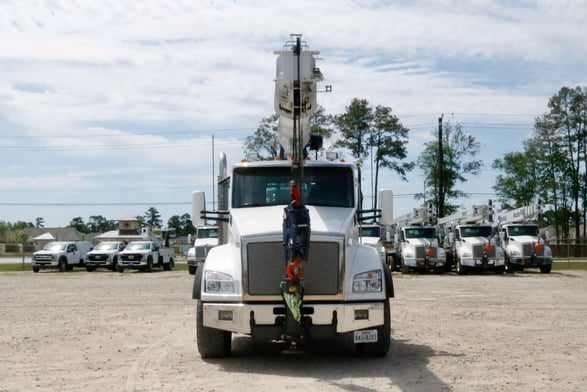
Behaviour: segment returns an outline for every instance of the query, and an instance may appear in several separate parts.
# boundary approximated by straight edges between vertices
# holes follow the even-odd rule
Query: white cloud
[[[330,114],[341,113],[354,97],[367,99],[372,105],[389,105],[411,131],[409,156],[415,159],[437,125],[438,115],[455,113],[466,121],[488,123],[488,115],[493,113],[492,122],[513,122],[506,114],[529,114],[515,121],[532,122],[531,115],[545,112],[548,98],[564,85],[587,84],[587,49],[584,22],[587,17],[587,1],[438,1],[251,1],[169,2],[97,1],[76,2],[55,0],[32,4],[5,0],[0,9],[0,126],[10,137],[0,142],[0,164],[14,169],[3,177],[11,190],[0,202],[39,197],[33,189],[46,190],[58,184],[61,192],[47,195],[53,200],[97,197],[105,201],[189,199],[191,193],[176,186],[209,184],[211,161],[210,140],[214,132],[217,150],[229,149],[229,162],[236,161],[243,151],[238,143],[253,132],[260,120],[273,112],[274,53],[292,33],[301,33],[312,49],[321,51],[319,64],[334,92],[319,95],[319,101]],[[504,149],[483,130],[478,130],[487,162]],[[421,192],[421,178],[415,172],[409,184],[400,184],[407,192]],[[0,219],[17,220],[22,210],[0,208]],[[93,189],[96,194],[67,195],[62,189]],[[63,181],[64,167],[87,173]],[[400,203],[410,209],[416,202],[407,198]],[[518,149],[525,135],[516,129]],[[65,225],[71,216],[60,218],[55,213],[55,219]],[[389,173],[386,180],[395,185],[398,179]],[[7,145],[23,146],[20,152],[8,149]],[[484,115],[476,118],[462,117],[467,113]],[[103,191],[111,182],[114,192]],[[171,190],[167,195],[160,192],[165,186]]]

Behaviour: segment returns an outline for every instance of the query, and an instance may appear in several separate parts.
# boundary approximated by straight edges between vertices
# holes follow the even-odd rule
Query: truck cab
[[[478,270],[493,270],[496,274],[503,273],[505,269],[504,253],[502,247],[496,242],[492,224],[458,224],[449,235],[449,240],[452,246],[452,252],[457,273],[463,274],[469,271]]]
[[[400,266],[402,273],[408,273],[412,270],[421,271],[425,271],[432,270],[439,273],[444,271],[446,260],[444,248],[439,245],[435,226],[410,226],[400,227],[395,240],[395,249],[398,254]]]
[[[85,259],[88,252],[92,249],[92,245],[91,241],[55,241],[47,244],[43,249],[33,253],[31,262],[33,272],[39,272],[41,268],[58,268],[60,272],[71,271],[75,267],[84,267]]]
[[[188,269],[189,273],[193,275],[197,269],[204,261],[210,249],[218,245],[218,234],[219,230],[218,226],[208,225],[196,227],[196,237],[194,241],[194,246],[188,250],[187,259]]]

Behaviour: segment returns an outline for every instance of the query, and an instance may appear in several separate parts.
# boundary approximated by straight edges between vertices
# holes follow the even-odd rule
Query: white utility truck
[[[88,253],[85,265],[88,272],[94,271],[98,268],[105,268],[113,271],[117,270],[119,254],[125,248],[125,244],[121,241],[103,241],[99,243]]]
[[[445,240],[444,245],[459,275],[475,270],[491,270],[497,274],[503,273],[505,269],[504,251],[498,244],[496,240],[497,236],[493,229],[494,225],[492,200],[486,204],[474,205],[449,216],[438,219],[438,225],[442,228]]]
[[[436,218],[431,206],[427,207],[414,208],[413,211],[399,217],[393,219],[392,230],[394,233],[394,259],[403,273],[408,273],[412,270],[419,271],[428,271],[432,270],[438,273],[444,272],[446,265],[445,249],[439,245],[435,223],[436,223]]]
[[[58,268],[60,272],[71,271],[75,267],[84,267],[87,254],[92,248],[92,241],[56,241],[48,243],[43,249],[33,253],[31,261],[33,271],[38,273],[41,268]]]
[[[499,235],[505,254],[505,258],[506,272],[513,273],[516,271],[522,271],[526,268],[539,268],[542,273],[551,273],[553,259],[551,248],[546,244],[545,239],[540,236],[539,228],[536,222],[542,213],[540,203],[522,207],[513,210],[503,211],[498,214]]]
[[[218,245],[218,235],[219,229],[217,226],[209,225],[196,227],[196,237],[193,247],[189,249],[187,257],[188,272],[193,275],[197,269],[204,261],[210,249]]]
[[[307,50],[297,34],[294,39],[277,52],[276,110],[280,117],[278,130],[285,159],[269,161],[245,161],[233,165],[229,174],[225,155],[221,154],[218,184],[218,211],[205,211],[204,192],[194,191],[192,220],[196,226],[215,218],[221,225],[219,245],[210,250],[202,267],[196,270],[192,297],[197,301],[197,347],[201,357],[225,357],[231,353],[231,337],[233,333],[246,334],[255,340],[277,342],[285,345],[286,351],[298,352],[316,340],[334,338],[339,335],[350,334],[360,355],[379,357],[386,355],[390,346],[391,321],[389,298],[394,296],[391,273],[373,247],[360,243],[359,224],[366,214],[359,210],[359,190],[356,167],[351,163],[309,160],[304,149],[309,143],[311,151],[320,148],[320,139],[307,135],[307,120],[315,108],[315,85],[320,76],[313,55],[319,52]],[[388,215],[382,207],[382,223]]]
[[[148,272],[152,272],[153,267],[158,267],[165,270],[172,270],[174,266],[174,250],[166,244],[165,246],[162,246],[159,241],[152,240],[150,241],[134,241],[129,243],[124,250],[119,253],[119,261],[117,267],[118,271],[122,273],[126,269],[139,269]]]

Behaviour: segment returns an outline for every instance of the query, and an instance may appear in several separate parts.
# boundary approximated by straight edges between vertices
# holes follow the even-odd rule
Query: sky
[[[388,106],[409,130],[408,160],[416,161],[426,142],[434,141],[439,116],[446,123],[458,123],[481,144],[482,171],[457,187],[470,195],[456,204],[479,204],[496,197],[492,187],[498,174],[490,164],[508,152],[523,151],[523,141],[531,136],[535,118],[548,111],[548,100],[563,87],[587,86],[587,1],[411,0],[250,1],[228,0],[191,1],[77,0],[0,0],[0,222],[34,222],[41,216],[45,227],[65,227],[78,216],[86,222],[95,214],[114,220],[126,215],[143,215],[151,207],[156,207],[165,223],[173,215],[191,214],[191,195],[194,190],[205,190],[208,204],[212,204],[212,187],[218,172],[217,154],[226,152],[229,165],[243,158],[243,142],[273,110],[276,50],[281,50],[292,33],[300,34],[311,50],[320,51],[317,64],[326,78],[318,87],[332,86],[332,92],[318,93],[318,102],[330,114],[342,114],[353,98],[366,99],[371,106]],[[412,195],[425,191],[423,171],[415,169],[404,182],[390,170],[380,174],[379,186],[394,191],[394,216],[402,215],[421,205]],[[368,161],[362,173],[366,204],[372,196]]]

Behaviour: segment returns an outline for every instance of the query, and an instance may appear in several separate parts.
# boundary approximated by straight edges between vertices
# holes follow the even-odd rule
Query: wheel
[[[192,265],[188,266],[188,268],[189,274],[194,275],[196,271],[196,266],[190,266]]]
[[[552,264],[548,264],[544,265],[541,265],[540,268],[540,272],[543,273],[549,273],[551,272]]]
[[[201,357],[204,358],[223,358],[229,355],[231,351],[231,344],[232,332],[206,327],[203,324],[203,304],[199,299],[197,302],[197,318],[196,322],[197,326],[196,332],[197,336],[197,347]]]
[[[375,343],[360,343],[355,345],[356,351],[359,356],[366,357],[384,357],[389,351],[391,343],[391,321],[389,301],[385,299],[384,306],[384,324],[377,328],[378,341]]]
[[[505,265],[501,266],[498,266],[494,268],[494,273],[497,274],[503,274],[505,271]]]
[[[461,262],[460,258],[457,258],[456,263],[456,270],[458,275],[464,275],[467,271],[467,267],[462,265]]]
[[[116,269],[119,273],[123,273],[124,271],[124,267],[120,265],[117,265]]]
[[[152,272],[153,268],[153,260],[151,256],[149,256],[147,260],[147,264],[145,269],[147,273],[148,272]]]
[[[86,266],[86,270],[87,272],[91,272],[96,270],[96,267],[91,266],[87,265],[89,266]]]
[[[58,268],[60,272],[66,272],[68,268],[66,259],[60,259],[58,263]]]
[[[38,266],[33,266],[32,268],[33,272],[38,273],[40,271],[40,267]]]
[[[402,274],[407,274],[411,271],[410,270],[409,266],[405,265],[403,257],[402,259],[401,257],[400,262],[401,270]]]

